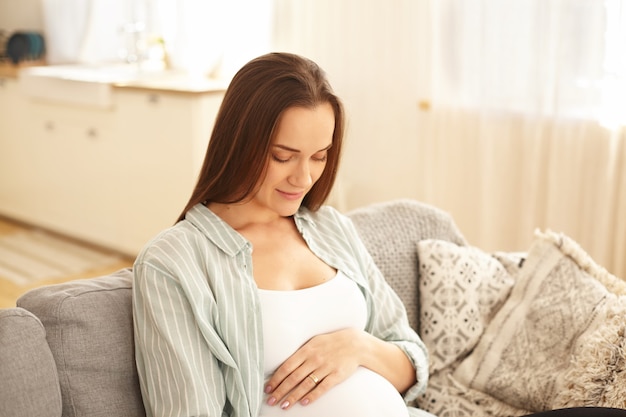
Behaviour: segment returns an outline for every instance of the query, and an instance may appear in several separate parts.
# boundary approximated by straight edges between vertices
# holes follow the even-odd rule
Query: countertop
[[[157,77],[147,79],[113,83],[113,87],[117,89],[125,89],[148,90],[156,92],[169,92],[195,94],[199,94],[219,92],[225,91],[228,85],[228,81],[216,79],[211,79],[207,77],[202,77],[186,75],[179,75],[172,77],[169,76],[161,78]]]
[[[199,94],[221,92],[225,91],[228,85],[229,80],[216,79],[197,75],[192,75],[181,71],[171,70],[152,71],[149,77],[144,77],[136,79],[110,82],[113,88],[118,89],[124,89],[145,90],[157,92],[168,92],[188,94]],[[36,67],[45,67],[52,68],[55,66],[47,66],[43,61],[37,61],[22,63],[15,65],[9,62],[0,62],[0,77],[5,78],[19,78],[20,71],[24,69]],[[88,68],[90,67],[77,65],[74,68]],[[62,78],[72,79],[72,75]]]
[[[15,65],[8,61],[0,61],[0,77],[5,78],[18,78],[18,73],[22,68],[26,68],[32,66],[38,66],[45,65],[45,62],[41,61],[32,61]]]

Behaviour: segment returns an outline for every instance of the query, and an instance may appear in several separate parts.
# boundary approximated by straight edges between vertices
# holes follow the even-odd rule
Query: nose
[[[302,188],[308,188],[313,183],[311,172],[310,161],[302,161],[296,165],[294,169],[288,179],[291,185]]]

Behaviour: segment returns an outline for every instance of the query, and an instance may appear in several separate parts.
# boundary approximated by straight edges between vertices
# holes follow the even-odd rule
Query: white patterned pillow
[[[492,256],[474,247],[457,245],[446,241],[430,239],[418,242],[417,246],[420,274],[419,290],[420,308],[420,334],[429,351],[431,360],[430,367],[431,374],[447,367],[468,353],[474,348],[491,318],[506,299],[513,285],[514,281],[500,262]]]
[[[463,385],[493,396],[515,407],[538,411],[567,406],[598,406],[623,408],[626,404],[626,361],[624,357],[626,304],[626,297],[611,293],[605,285],[610,284],[614,290],[620,288],[618,279],[606,273],[598,273],[604,269],[590,263],[588,256],[573,253],[571,249],[576,247],[578,252],[582,252],[572,240],[563,235],[548,233],[535,240],[520,271],[511,294],[490,323],[474,350],[454,371],[453,378]]]
[[[429,377],[427,389],[425,393],[417,399],[417,405],[422,409],[436,416],[473,417],[489,416],[494,417],[503,417],[526,416],[532,412],[517,408],[480,391],[465,387],[460,384],[452,378],[449,371],[445,370],[434,374]]]

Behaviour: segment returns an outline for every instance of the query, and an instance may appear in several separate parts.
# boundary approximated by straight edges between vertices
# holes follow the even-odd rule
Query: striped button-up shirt
[[[252,275],[252,244],[206,207],[199,204],[188,212],[185,219],[160,234],[143,249],[134,265],[133,305],[136,359],[142,393],[148,417],[185,416],[202,416],[257,417],[263,397],[263,345],[262,322],[257,286]],[[366,331],[379,338],[396,344],[405,352],[416,368],[417,382],[404,396],[408,403],[425,390],[428,374],[428,362],[426,348],[416,333],[409,327],[404,306],[378,270],[349,218],[328,206],[314,212],[301,208],[294,217],[297,228],[314,254],[358,284],[366,301],[368,316]]]

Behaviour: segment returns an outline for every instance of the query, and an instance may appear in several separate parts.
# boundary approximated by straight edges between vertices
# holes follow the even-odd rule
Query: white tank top
[[[263,318],[265,375],[266,381],[285,360],[313,336],[346,328],[365,329],[367,317],[367,309],[364,297],[356,283],[339,272],[333,279],[317,286],[300,290],[286,291],[259,290]],[[296,404],[286,411],[277,406],[267,406],[265,396],[259,417],[345,417],[349,416],[370,417],[408,417],[408,411],[401,396],[389,381],[371,370],[361,367],[350,378],[334,387],[314,402],[306,406]]]

